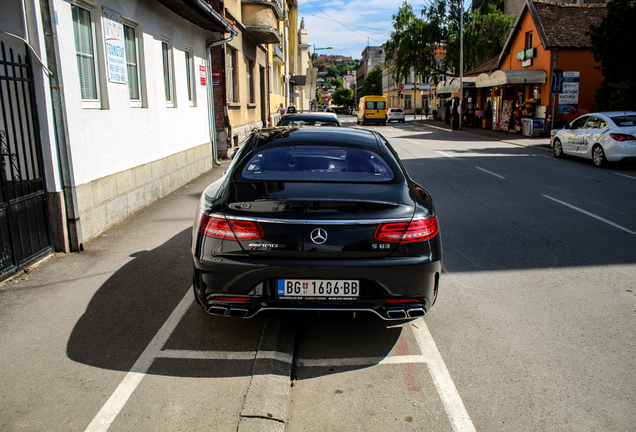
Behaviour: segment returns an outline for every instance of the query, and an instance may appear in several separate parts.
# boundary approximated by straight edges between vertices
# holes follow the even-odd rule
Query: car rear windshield
[[[381,101],[366,101],[365,106],[366,109],[383,110],[385,109],[385,102]]]
[[[392,109],[392,112],[398,113],[402,113],[403,112],[402,109],[398,108],[399,109]]]
[[[617,126],[621,127],[625,127],[636,126],[636,116],[632,115],[621,115],[623,116],[619,116],[611,117],[611,118]]]
[[[274,147],[262,150],[253,155],[242,171],[242,176],[248,180],[283,181],[304,181],[365,182],[387,182],[394,179],[394,173],[385,160],[378,154],[368,150],[350,147],[307,145],[289,146]]]
[[[325,115],[324,118],[317,118],[319,119],[310,118],[300,119],[291,117],[282,119],[279,123],[279,126],[340,126],[339,122],[336,121],[328,116]]]

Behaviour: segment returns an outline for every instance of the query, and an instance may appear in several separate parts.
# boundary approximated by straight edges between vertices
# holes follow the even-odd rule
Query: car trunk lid
[[[345,259],[388,256],[398,244],[375,240],[375,233],[380,223],[388,221],[408,221],[413,217],[414,205],[403,184],[348,184],[263,182],[259,183],[237,183],[233,198],[223,208],[227,220],[247,220],[259,222],[263,237],[255,240],[238,240],[241,246],[248,254],[262,257],[301,259]]]

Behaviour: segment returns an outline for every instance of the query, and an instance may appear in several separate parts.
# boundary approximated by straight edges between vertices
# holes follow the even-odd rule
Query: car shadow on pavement
[[[231,377],[248,376],[259,372],[254,356],[258,350],[285,352],[278,347],[287,344],[295,345],[301,337],[305,346],[320,347],[322,353],[331,357],[342,358],[356,357],[385,358],[400,337],[401,328],[388,328],[391,324],[378,319],[354,319],[349,315],[327,320],[314,321],[315,315],[275,313],[265,314],[249,319],[210,316],[196,303],[192,294],[192,302],[148,371],[149,374],[184,377]],[[192,259],[190,253],[191,229],[186,229],[152,250],[137,252],[131,255],[132,259],[116,271],[96,292],[72,332],[67,345],[67,355],[71,360],[102,369],[128,372],[139,358],[185,295],[191,295]],[[292,340],[274,342],[271,347],[263,347],[264,327],[279,319],[279,338]],[[295,328],[305,329],[309,326],[322,331],[309,334],[302,330],[294,341]],[[267,371],[276,373],[276,364]],[[324,374],[335,373],[326,369]]]

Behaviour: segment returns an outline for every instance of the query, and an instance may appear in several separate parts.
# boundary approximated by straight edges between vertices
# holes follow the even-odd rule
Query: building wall
[[[63,0],[53,0],[63,82],[63,88],[76,195],[83,241],[90,239],[211,168],[211,149],[209,132],[206,88],[200,80],[199,66],[205,65],[205,32],[153,0],[140,0],[125,2],[102,0],[98,3],[73,3],[89,9],[92,18],[100,101],[93,106],[82,101],[71,9],[73,4]],[[141,101],[140,107],[130,103],[128,84],[108,82],[101,6],[121,14],[125,24],[133,26],[138,40]],[[173,103],[167,105],[165,96],[162,48],[162,40],[168,41],[170,48]],[[189,100],[185,51],[191,54],[189,79],[193,98]],[[44,121],[52,128],[53,118],[50,114]],[[52,201],[63,201],[58,190]],[[60,176],[52,166],[48,171]],[[54,147],[52,138],[48,145]],[[48,163],[57,164],[53,159]]]
[[[591,51],[587,50],[559,50],[557,54],[557,68],[566,71],[580,72],[579,81],[579,102],[578,107],[579,113],[565,114],[560,114],[561,119],[567,121],[573,120],[581,114],[596,111],[596,107],[594,103],[594,92],[603,83],[603,77],[600,71],[596,67],[600,65],[595,62]]]
[[[205,51],[203,30],[189,23],[155,2],[147,0],[121,3],[107,0],[90,8],[93,19],[98,50],[101,103],[101,108],[85,108],[82,103],[70,3],[62,0],[55,0],[54,5],[58,21],[57,28],[63,76],[69,136],[72,150],[75,181],[78,185],[176,154],[210,141],[208,130],[206,98],[205,88],[198,79],[193,82],[195,93],[194,106],[190,106],[187,95],[185,48],[191,47],[194,57],[194,69],[205,63]],[[103,48],[103,32],[101,20],[101,5],[120,13],[124,18],[136,23],[141,50],[143,107],[132,107],[127,84],[110,83],[106,78],[106,66]],[[175,103],[174,107],[168,107],[165,100],[162,58],[162,37],[168,37],[172,45],[172,51]]]
[[[551,113],[552,98],[550,92],[550,79],[553,67],[554,51],[544,49],[530,14],[526,13],[520,23],[520,29],[511,45],[510,53],[503,57],[500,70],[544,70],[547,74],[546,82],[541,85],[541,105],[548,106],[548,113]],[[594,108],[594,91],[602,82],[603,78],[601,72],[595,68],[600,65],[595,62],[589,49],[579,49],[575,50],[556,50],[557,62],[557,69],[580,73],[579,81],[579,103],[578,107],[580,112],[592,112]],[[525,48],[525,36],[528,31],[533,31],[533,45],[537,51],[537,57],[532,59],[532,65],[528,67],[523,67],[522,62],[516,59],[517,52]],[[561,120],[570,121],[578,117],[580,113],[558,114]],[[527,99],[532,96],[530,94],[526,94]],[[558,108],[558,95],[556,100]]]

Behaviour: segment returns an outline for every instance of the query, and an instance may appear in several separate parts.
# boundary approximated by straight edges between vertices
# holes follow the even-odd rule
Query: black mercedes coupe
[[[202,195],[193,230],[192,249],[194,268],[193,286],[196,299],[209,314],[249,318],[263,311],[279,310],[371,312],[386,320],[412,319],[425,315],[436,301],[441,271],[442,247],[437,214],[430,194],[409,177],[396,152],[381,134],[368,130],[332,127],[274,128],[256,130],[242,145],[222,178],[209,186]]]

